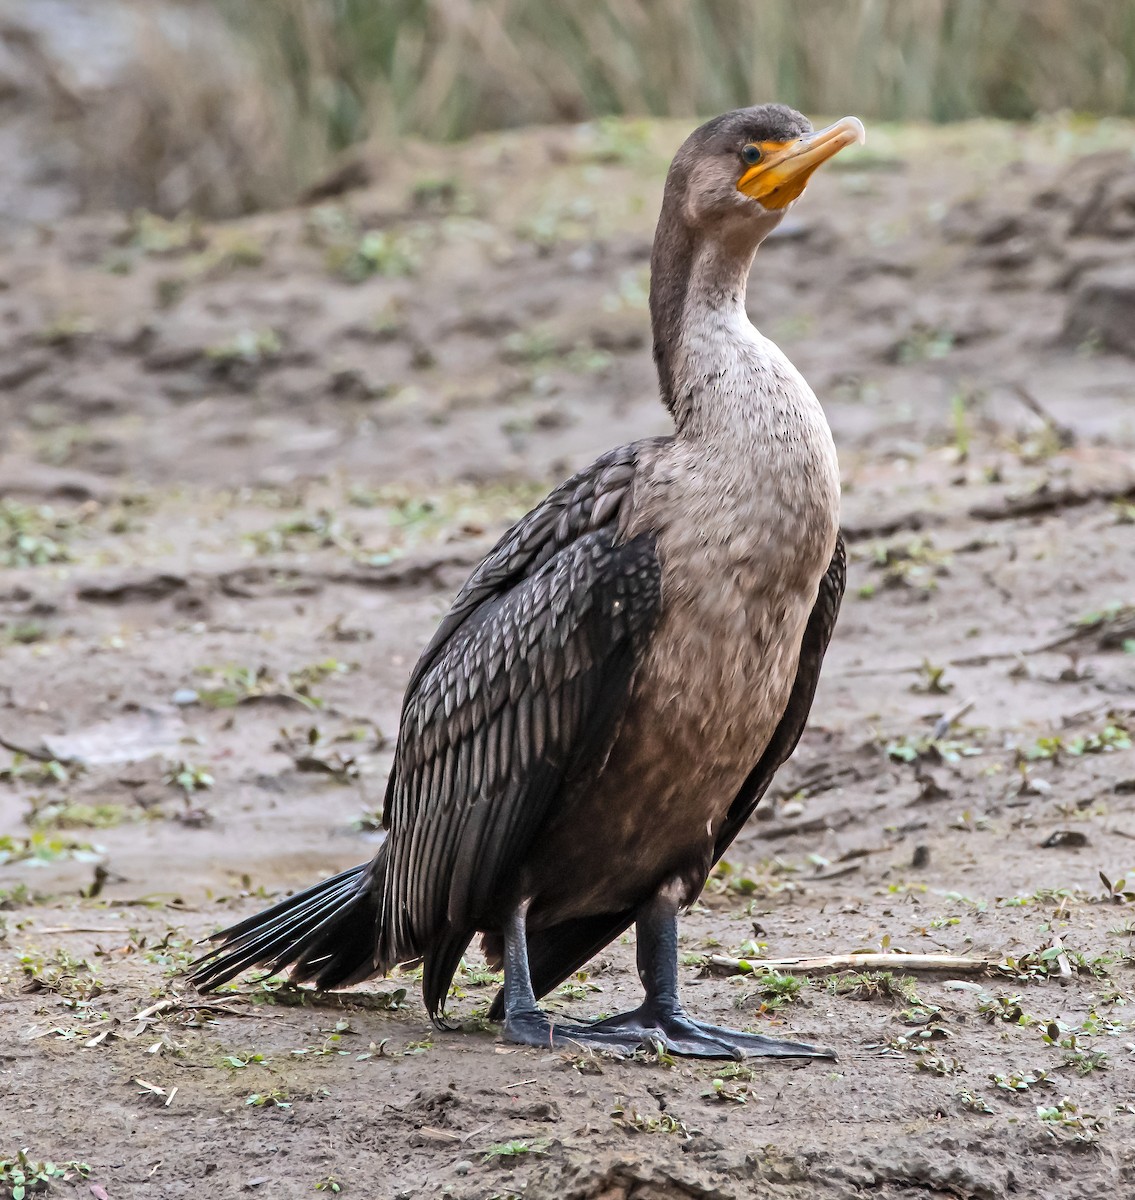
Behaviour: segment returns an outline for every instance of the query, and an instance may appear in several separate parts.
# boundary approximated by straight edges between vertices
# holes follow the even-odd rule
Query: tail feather
[[[295,913],[281,913],[279,917],[268,923],[271,911],[260,915],[266,922],[234,938],[232,929],[215,936],[225,938],[223,945],[199,961],[210,970],[222,965],[228,979],[253,965],[262,964],[274,971],[299,959],[310,944],[313,935],[329,920],[333,920],[341,903],[350,901],[355,889],[349,881],[335,890],[320,894]],[[218,977],[215,982],[225,982]]]
[[[384,970],[376,954],[382,919],[382,883],[386,855],[384,846],[373,861],[345,871],[211,936],[217,945],[194,963],[190,980],[201,992],[214,989],[253,965],[262,965],[274,972],[291,966],[290,976],[295,983],[312,982],[324,989],[349,986]]]

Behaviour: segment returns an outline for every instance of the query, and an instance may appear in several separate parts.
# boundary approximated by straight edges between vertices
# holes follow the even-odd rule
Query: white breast
[[[663,613],[635,686],[640,696],[650,696],[655,727],[687,745],[698,767],[690,786],[711,788],[726,800],[755,763],[783,713],[796,672],[804,629],[835,547],[839,515],[839,470],[830,431],[815,395],[785,356],[742,317],[743,324],[720,312],[701,330],[692,330],[681,370],[689,414],[678,434],[643,473],[636,487],[631,532],[653,530],[662,569]]]

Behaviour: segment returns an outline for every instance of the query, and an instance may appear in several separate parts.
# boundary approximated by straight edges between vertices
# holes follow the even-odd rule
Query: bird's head
[[[694,229],[716,229],[720,236],[736,236],[758,243],[779,222],[819,166],[848,145],[864,142],[864,127],[858,119],[850,116],[817,131],[805,116],[782,104],[768,104],[731,111],[702,125],[689,136],[675,156],[666,185],[670,200],[680,204],[683,222]]]

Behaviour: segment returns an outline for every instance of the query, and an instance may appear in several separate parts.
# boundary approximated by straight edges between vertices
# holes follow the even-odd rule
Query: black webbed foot
[[[661,1043],[661,1038],[651,1038],[646,1030],[598,1030],[593,1025],[554,1020],[538,1008],[509,1014],[504,1020],[501,1031],[504,1041],[546,1049],[592,1049],[623,1056],[629,1056],[654,1042]]]
[[[741,1059],[756,1057],[835,1058],[834,1051],[806,1043],[783,1040],[695,1021],[679,1007],[663,1010],[647,1003],[633,1011],[602,1020],[586,1027],[594,1034],[605,1036],[620,1034],[628,1038],[637,1036],[639,1044],[657,1043],[670,1053],[682,1056]]]
[[[686,1015],[678,999],[676,898],[673,890],[664,888],[637,914],[638,964],[647,998],[637,1009],[588,1024],[555,1021],[537,1007],[529,971],[525,925],[526,905],[517,906],[503,930],[505,975],[503,1036],[506,1041],[548,1049],[574,1046],[627,1055],[651,1046],[671,1055],[737,1060],[749,1057],[835,1058],[830,1049],[697,1022]]]
[[[506,1041],[549,1049],[579,1047],[630,1055],[641,1049],[653,1047],[677,1056],[739,1060],[748,1057],[835,1058],[833,1051],[805,1043],[781,1040],[693,1021],[680,1010],[663,1013],[643,1005],[638,1009],[589,1024],[555,1022],[539,1009],[526,1010],[507,1016],[501,1033]]]

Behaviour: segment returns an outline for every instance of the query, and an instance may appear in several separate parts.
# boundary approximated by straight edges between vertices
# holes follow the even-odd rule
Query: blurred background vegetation
[[[186,205],[215,216],[288,202],[321,176],[353,144],[410,135],[443,140],[521,124],[585,120],[608,114],[692,117],[774,97],[813,114],[853,112],[870,119],[949,121],[979,116],[1021,119],[1063,110],[1087,114],[1135,115],[1135,0],[570,0],[108,0],[85,6],[90,20],[116,9],[129,11],[134,40],[143,47],[113,100],[72,112],[75,141],[86,168],[86,206],[111,203],[169,211]],[[80,0],[10,0],[15,8],[41,15],[84,8]],[[58,39],[59,16],[44,35]]]
[[[582,119],[607,114],[695,116],[775,97],[805,111],[832,113],[852,110],[877,119],[947,121],[983,115],[1019,119],[1059,109],[1096,113],[1135,113],[1135,4],[1128,0],[571,0],[258,0],[221,0],[222,9],[263,63],[265,85],[283,87],[292,112],[314,121],[324,139],[340,147],[371,132],[401,132],[448,140],[499,126]]]

